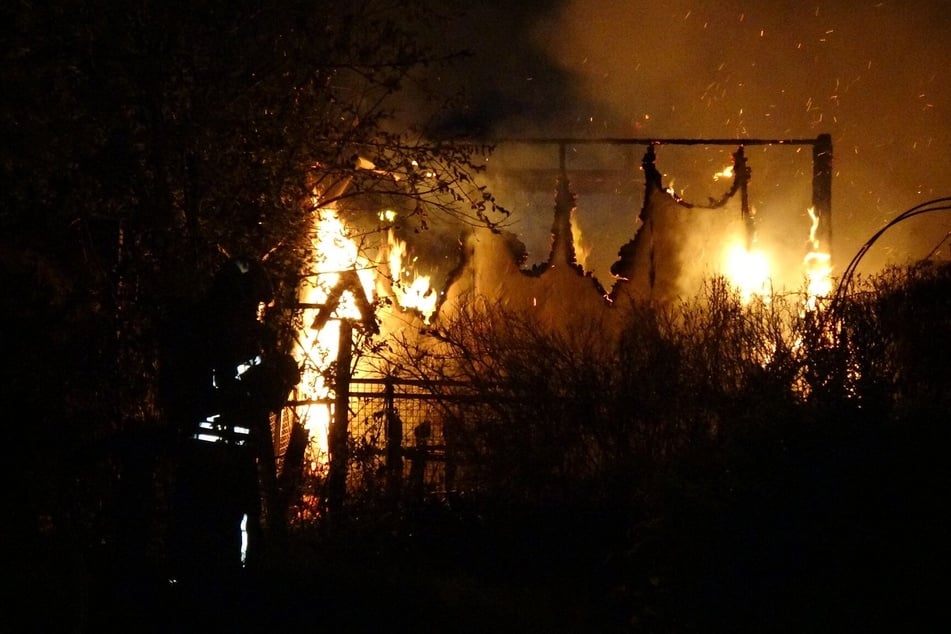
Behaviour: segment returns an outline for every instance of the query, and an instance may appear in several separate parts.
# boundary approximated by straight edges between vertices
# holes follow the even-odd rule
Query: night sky
[[[611,0],[534,0],[528,3],[481,3],[447,28],[445,41],[471,49],[474,54],[458,78],[443,78],[447,83],[461,81],[471,96],[457,123],[487,136],[805,138],[829,132],[835,146],[832,252],[839,271],[871,234],[905,209],[931,199],[951,194],[951,85],[947,82],[951,60],[951,15],[944,0],[876,1],[824,1],[658,0],[650,2]],[[751,194],[764,244],[783,239],[794,252],[808,233],[811,161],[809,148],[772,147],[748,149],[753,175]],[[621,245],[633,235],[640,201],[579,197],[577,222],[594,246],[591,266],[600,278]],[[701,202],[720,193],[724,183],[713,183],[712,175],[730,163],[731,148],[660,148],[657,165],[683,196]],[[864,270],[925,258],[951,229],[951,219],[940,213],[920,217],[891,230],[866,257]],[[550,207],[544,205],[518,217],[514,229],[527,244],[533,260],[543,259]],[[571,166],[623,167],[619,154],[575,147],[568,158]],[[557,153],[552,149],[530,155],[518,152],[518,167],[556,167]],[[503,205],[519,198],[516,192],[496,191]]]

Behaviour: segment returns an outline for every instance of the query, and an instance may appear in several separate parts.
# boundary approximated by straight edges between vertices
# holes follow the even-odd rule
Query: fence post
[[[349,458],[348,439],[350,372],[352,357],[352,323],[346,319],[340,319],[340,327],[335,386],[335,398],[334,413],[328,436],[328,445],[330,456],[327,505],[329,511],[335,511],[341,507],[346,495],[346,484]]]
[[[402,440],[403,436],[402,421],[395,407],[395,391],[393,377],[387,377],[385,384],[384,400],[386,447],[386,477],[387,493],[389,501],[394,504],[398,502],[402,488],[403,456]]]
[[[813,147],[813,185],[812,206],[819,220],[819,228],[817,234],[827,252],[831,254],[832,250],[831,200],[832,192],[832,171],[833,151],[832,138],[830,134],[819,134]]]

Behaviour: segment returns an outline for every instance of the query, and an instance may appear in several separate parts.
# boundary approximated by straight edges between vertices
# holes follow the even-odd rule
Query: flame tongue
[[[806,279],[806,290],[807,294],[806,307],[810,310],[815,310],[820,299],[829,295],[832,290],[831,267],[831,255],[823,249],[817,234],[819,226],[819,216],[811,206],[807,211],[811,221],[809,239],[810,251],[806,254],[803,263]]]
[[[435,312],[438,296],[435,290],[431,288],[431,281],[429,276],[418,274],[406,268],[404,264],[407,253],[407,246],[406,242],[397,238],[392,229],[388,232],[387,241],[388,255],[387,259],[392,280],[392,292],[399,306],[404,309],[413,309],[419,311],[423,316],[425,324],[429,324],[432,316]]]

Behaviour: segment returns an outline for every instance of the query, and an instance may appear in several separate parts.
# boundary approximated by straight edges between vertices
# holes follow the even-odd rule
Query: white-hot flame
[[[730,282],[740,293],[743,303],[748,303],[755,295],[768,300],[770,292],[770,268],[767,256],[762,252],[756,249],[748,250],[741,239],[737,238],[727,247],[724,254],[723,273]]]

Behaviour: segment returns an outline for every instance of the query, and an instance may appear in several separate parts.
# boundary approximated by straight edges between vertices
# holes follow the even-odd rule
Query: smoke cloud
[[[492,69],[490,101],[475,105],[476,114],[494,135],[670,137],[812,138],[830,132],[834,145],[832,254],[839,271],[868,237],[901,211],[932,198],[951,194],[951,89],[945,78],[951,51],[946,3],[940,0],[784,2],[751,3],[738,0],[575,0],[563,3],[538,2],[534,13],[523,7],[500,43],[489,28],[476,36],[475,59],[482,69]],[[798,267],[808,237],[812,158],[808,147],[771,146],[746,150],[753,173],[750,192],[762,245],[779,251],[782,268]],[[634,235],[639,202],[631,204],[629,183],[613,189],[624,201],[605,202],[612,189],[596,195],[579,191],[577,222],[592,250],[587,264],[608,287],[606,270],[622,245]],[[685,198],[701,203],[724,189],[710,177],[729,163],[731,148],[660,148],[657,166]],[[864,259],[863,271],[926,257],[948,232],[951,222],[940,213],[912,220],[891,230]],[[518,229],[535,261],[543,259],[549,214],[526,215]],[[617,149],[600,149],[601,157],[591,159],[596,149],[586,146],[568,155],[569,176],[585,162],[617,167],[632,158]],[[555,148],[538,149],[535,158],[521,157],[518,167],[557,167]],[[503,188],[496,192],[503,204],[527,195]],[[506,9],[480,9],[483,15],[504,16]],[[530,208],[551,210],[536,196]]]

